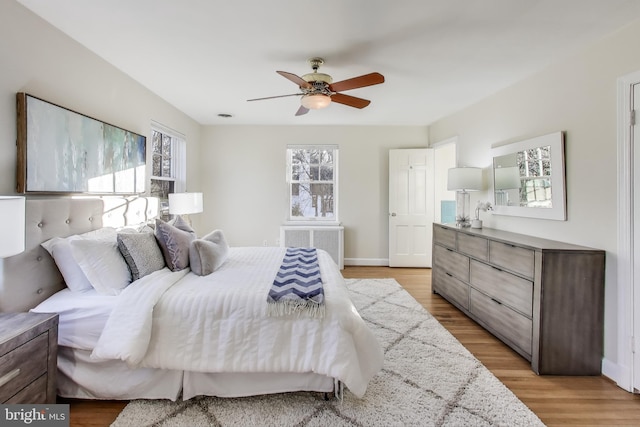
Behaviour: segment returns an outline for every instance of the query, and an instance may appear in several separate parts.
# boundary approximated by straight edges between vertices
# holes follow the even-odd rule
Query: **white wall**
[[[210,126],[203,129],[201,157],[201,178],[202,188],[206,195],[204,208],[206,215],[202,215],[202,231],[207,232],[216,228],[222,228],[231,245],[238,246],[262,245],[263,240],[274,246],[279,236],[279,226],[287,219],[286,144],[339,144],[339,219],[345,228],[345,258],[384,263],[388,257],[388,150],[394,148],[415,148],[428,146],[427,127],[347,127],[293,126]]]
[[[616,260],[617,242],[617,174],[616,81],[618,77],[640,69],[640,57],[637,53],[637,42],[640,38],[640,20],[581,53],[566,59],[530,78],[490,97],[477,104],[437,122],[430,127],[430,138],[435,141],[458,135],[458,164],[488,168],[491,162],[490,151],[492,145],[525,139],[557,131],[566,131],[566,156],[567,222],[484,215],[485,226],[523,233],[602,249],[607,251],[605,297],[605,374],[616,379],[616,365],[619,361],[617,335],[618,321]],[[472,205],[481,198],[487,201],[488,193],[472,194]]]
[[[12,0],[2,0],[0,7],[0,194],[10,194],[15,192],[16,140],[16,92],[24,92],[106,122],[150,137],[150,124],[153,119],[185,134],[188,140],[187,161],[189,165],[187,183],[190,190],[198,189],[199,163],[196,159],[199,147],[200,125],[97,56],[17,3]]]

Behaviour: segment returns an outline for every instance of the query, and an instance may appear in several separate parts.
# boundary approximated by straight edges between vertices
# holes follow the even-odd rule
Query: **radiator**
[[[343,237],[344,227],[340,226],[281,226],[280,231],[280,245],[286,247],[313,247],[325,250],[329,253],[341,270],[344,268],[344,252]]]

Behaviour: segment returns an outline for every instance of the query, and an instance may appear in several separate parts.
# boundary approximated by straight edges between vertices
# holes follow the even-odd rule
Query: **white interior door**
[[[638,342],[640,339],[640,132],[637,123],[640,117],[636,117],[634,122],[631,123],[630,130],[630,136],[632,144],[633,156],[633,166],[632,170],[633,184],[633,241],[632,245],[633,251],[633,307],[632,311],[633,321],[632,341],[633,345],[632,352],[632,369],[633,381],[632,388],[636,390],[640,390],[640,343]],[[632,95],[633,99],[633,110],[637,115],[640,110],[640,82],[633,85]]]
[[[389,151],[389,266],[394,267],[431,267],[432,235],[432,224],[434,220],[434,178],[433,149],[398,149]]]

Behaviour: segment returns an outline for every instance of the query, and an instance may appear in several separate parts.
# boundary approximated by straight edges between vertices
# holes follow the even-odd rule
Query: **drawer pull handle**
[[[502,305],[502,301],[501,303],[500,301],[495,299],[496,298],[491,298],[492,301],[500,305]]]
[[[446,275],[450,277],[453,277],[452,274],[448,273],[450,272],[445,272]]]
[[[502,272],[503,270],[497,267],[493,266],[491,266],[492,268],[498,271]]]
[[[20,372],[20,368],[17,368],[1,377],[0,380],[0,387],[4,386],[6,384],[18,376],[19,376]]]
[[[453,250],[449,248],[446,248],[447,251],[452,252],[453,252]]]

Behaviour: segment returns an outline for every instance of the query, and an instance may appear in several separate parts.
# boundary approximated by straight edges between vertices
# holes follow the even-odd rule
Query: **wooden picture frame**
[[[16,189],[18,193],[101,194],[139,194],[145,192],[146,174],[146,137],[101,121],[30,95],[22,92],[16,94],[17,118],[17,184]]]

